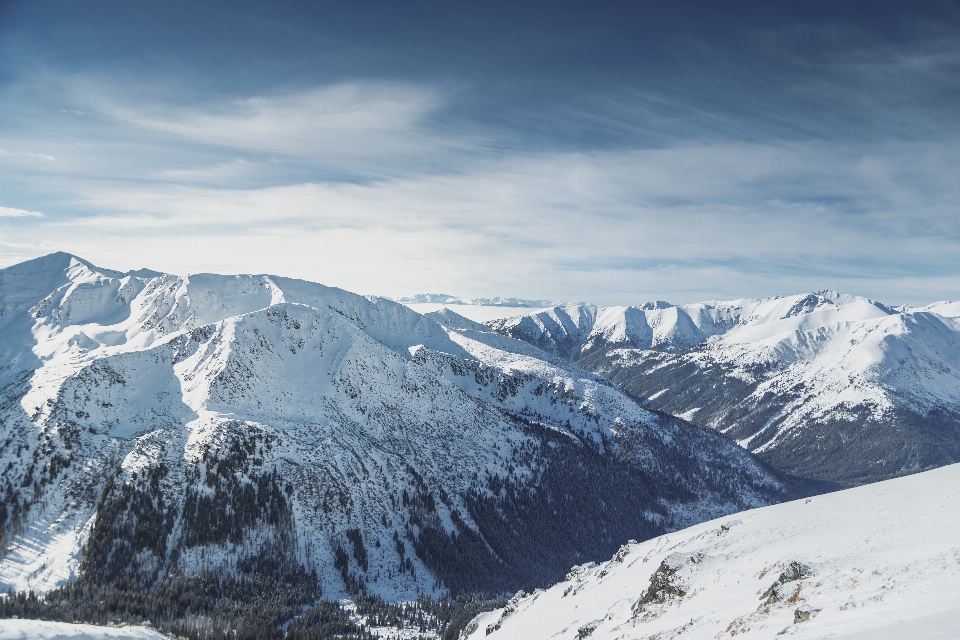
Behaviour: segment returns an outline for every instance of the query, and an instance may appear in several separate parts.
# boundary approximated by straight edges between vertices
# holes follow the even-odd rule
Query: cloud
[[[85,80],[74,79],[71,84],[86,103],[97,104],[100,112],[119,122],[179,139],[182,142],[273,156],[307,159],[318,165],[368,176],[406,171],[440,162],[451,153],[475,150],[478,141],[467,135],[443,135],[427,124],[434,113],[444,105],[444,97],[435,90],[402,82],[356,82],[322,86],[298,92],[233,99],[192,107],[159,103],[144,103],[133,98],[123,99],[123,92]]]
[[[84,209],[100,213],[45,224],[45,236],[74,243],[85,257],[114,266],[126,250],[134,267],[151,257],[151,267],[173,271],[271,272],[317,280],[360,292],[395,295],[440,288],[466,295],[518,295],[624,303],[660,298],[677,302],[786,293],[827,288],[866,293],[883,300],[917,303],[960,295],[960,280],[953,265],[960,263],[960,219],[955,212],[960,190],[951,177],[959,152],[946,140],[942,147],[893,143],[855,150],[831,144],[716,144],[628,151],[525,154],[478,160],[459,172],[354,183],[312,182],[254,189],[236,189],[178,185],[84,186],[77,192]]]
[[[240,158],[236,158],[231,161],[218,163],[211,165],[187,169],[166,169],[159,171],[157,175],[162,180],[181,183],[190,183],[231,180],[240,177],[248,176],[254,168],[261,168],[256,164]]]
[[[785,293],[831,287],[856,293],[871,291],[870,282],[883,283],[892,297],[913,303],[960,296],[953,288],[931,297],[936,286],[951,287],[960,261],[960,187],[954,179],[960,156],[957,132],[946,128],[938,141],[881,137],[870,142],[830,139],[744,141],[703,135],[679,136],[656,146],[632,144],[590,151],[498,145],[466,125],[446,130],[437,115],[449,106],[449,93],[408,83],[347,82],[300,91],[185,106],[159,100],[137,100],[134,93],[71,77],[69,99],[92,115],[70,120],[71,145],[40,147],[41,133],[23,133],[15,149],[55,149],[63,164],[21,175],[25,184],[56,185],[59,210],[68,202],[72,213],[3,229],[5,241],[27,243],[37,238],[116,268],[149,266],[170,271],[270,272],[307,278],[361,292],[397,295],[445,289],[462,295],[501,295],[623,303],[659,298],[676,302]],[[661,121],[653,109],[639,119],[677,132],[679,124]],[[731,118],[730,114],[704,114],[703,119]]]
[[[443,77],[417,72],[418,81],[382,82],[319,74],[328,84],[296,90],[274,89],[307,76],[270,79],[271,84],[178,85],[156,75],[126,84],[107,70],[86,75],[24,76],[24,86],[2,90],[8,108],[3,117],[6,153],[6,197],[45,211],[56,203],[57,218],[5,224],[3,241],[63,248],[117,269],[147,266],[172,271],[270,272],[313,279],[360,292],[396,295],[424,291],[631,303],[657,298],[680,302],[836,288],[896,303],[960,296],[960,187],[955,178],[960,161],[960,128],[955,117],[959,42],[954,32],[895,43],[857,35],[859,27],[835,30],[799,25],[674,51],[678,59],[657,73],[617,75],[616,82],[588,82],[564,63],[556,77],[511,76],[491,67],[486,77],[498,79],[450,91]],[[65,103],[82,108],[87,117],[44,116]],[[241,92],[230,98],[213,92],[227,86]]]
[[[35,211],[0,206],[0,218],[19,218],[23,217],[32,218],[41,218],[45,217],[43,213]]]
[[[52,163],[57,161],[57,158],[48,154],[36,153],[18,151],[20,152],[12,152],[0,149],[0,156],[25,158],[36,161],[37,160],[47,163]]]

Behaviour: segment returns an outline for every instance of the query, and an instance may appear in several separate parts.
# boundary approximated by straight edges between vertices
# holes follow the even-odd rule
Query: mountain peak
[[[668,302],[659,300],[654,302],[647,302],[643,304],[640,308],[644,310],[659,310],[668,308],[676,306]]]
[[[122,272],[101,268],[82,258],[67,252],[59,251],[13,265],[4,269],[0,270],[0,281],[5,278],[37,278],[45,282],[52,278],[64,278],[68,280],[74,280],[82,274],[98,274],[110,277],[123,277]]]

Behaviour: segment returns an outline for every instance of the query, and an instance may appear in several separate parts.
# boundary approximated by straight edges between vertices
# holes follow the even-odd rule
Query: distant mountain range
[[[501,334],[523,340],[555,356],[609,378],[646,406],[722,432],[779,469],[798,475],[848,484],[869,482],[960,461],[960,303],[942,302],[918,308],[893,307],[862,297],[823,291],[768,299],[674,305],[662,302],[630,307],[599,307],[581,304],[556,306],[538,313],[486,323]]]
[[[480,306],[531,308],[538,309],[563,304],[557,301],[524,299],[507,297],[479,298],[468,298],[444,294],[432,294],[428,293],[390,299],[401,304],[434,304]]]
[[[449,311],[424,316],[390,300],[362,296],[313,283],[265,275],[176,275],[105,270],[72,255],[58,253],[0,270],[0,541],[0,588],[47,590],[68,583],[79,602],[135,602],[145,616],[202,601],[205,593],[277,594],[269,606],[296,608],[324,599],[365,592],[391,599],[414,599],[418,594],[511,592],[554,583],[572,565],[610,555],[628,538],[643,539],[711,518],[824,490],[776,471],[722,435],[639,405],[608,380]],[[253,605],[236,594],[239,610]]]

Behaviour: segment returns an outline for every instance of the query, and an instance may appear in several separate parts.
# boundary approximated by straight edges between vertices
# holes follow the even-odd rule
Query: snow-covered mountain
[[[780,469],[797,475],[856,484],[960,461],[960,324],[958,303],[938,303],[921,308],[892,307],[861,297],[825,291],[797,296],[673,306],[660,302],[637,307],[565,306],[521,317],[487,323],[499,332],[523,340],[613,380],[646,405],[720,431]]]
[[[956,639],[960,625],[960,550],[956,533],[960,525],[960,464],[944,468],[786,504],[762,508],[709,522],[643,542],[624,545],[608,562],[575,566],[563,582],[530,595],[517,594],[505,608],[482,614],[468,626],[469,638],[490,640],[672,638],[696,639],[776,637],[849,640]]]
[[[0,271],[0,497],[0,588],[46,590],[75,578],[145,589],[171,576],[258,571],[265,567],[281,576],[293,566],[315,572],[327,598],[365,589],[391,599],[444,590],[502,592],[554,581],[570,564],[607,555],[627,538],[647,537],[730,512],[792,498],[807,489],[767,467],[721,435],[644,409],[604,379],[448,311],[425,317],[399,304],[302,281],[263,275],[180,277],[148,271],[119,273],[60,252]]]
[[[638,306],[604,307],[581,303],[559,305],[521,316],[491,321],[485,324],[503,334],[529,342],[552,354],[574,361],[606,348],[617,347],[676,351],[702,343],[710,336],[722,333],[736,324],[738,316],[737,303],[709,303],[681,306],[675,306],[663,301],[657,301]]]

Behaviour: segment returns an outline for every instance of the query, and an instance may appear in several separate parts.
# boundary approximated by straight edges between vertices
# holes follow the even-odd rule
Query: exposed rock
[[[789,564],[787,568],[769,588],[761,595],[760,599],[763,600],[762,606],[773,604],[784,599],[782,593],[781,588],[784,584],[802,579],[812,574],[812,570],[809,566],[799,562],[795,561]]]
[[[629,540],[627,544],[621,546],[614,556],[612,557],[611,561],[614,562],[622,563],[626,557],[630,552],[631,545],[637,544],[637,540]]]
[[[527,595],[524,591],[520,590],[511,598],[497,622],[486,627],[486,636],[500,629],[504,620],[516,612],[516,608],[520,600],[526,597]]]
[[[811,609],[808,605],[804,605],[795,610],[794,615],[794,623],[797,624],[805,622],[816,616],[820,609]]]
[[[696,565],[703,561],[704,556],[700,554],[689,556],[678,554],[673,554],[662,561],[657,570],[651,575],[649,587],[647,591],[634,606],[634,611],[638,613],[644,610],[645,606],[649,604],[662,604],[674,597],[684,597],[687,592],[678,573],[682,569],[690,565]]]

